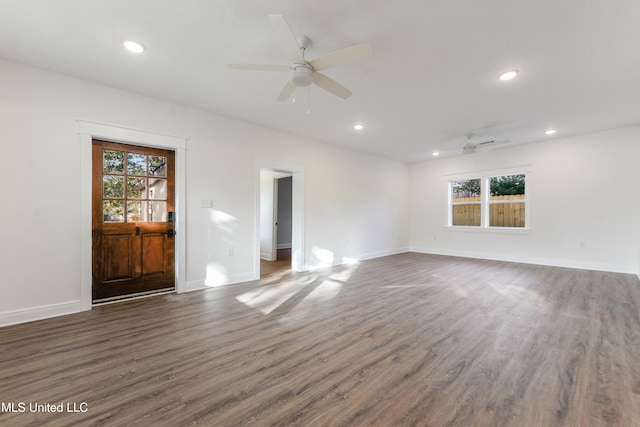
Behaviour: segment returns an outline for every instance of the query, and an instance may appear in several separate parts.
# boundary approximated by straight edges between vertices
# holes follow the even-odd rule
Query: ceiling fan
[[[279,101],[285,101],[295,92],[296,87],[306,87],[314,84],[330,93],[343,99],[349,98],[352,94],[349,90],[336,81],[319,72],[331,68],[366,58],[372,55],[372,49],[369,43],[361,44],[341,49],[324,55],[311,61],[307,61],[304,56],[305,51],[312,42],[308,37],[295,35],[284,17],[280,15],[268,15],[271,24],[287,52],[291,61],[291,65],[247,64],[228,64],[228,68],[262,71],[290,71],[291,77],[281,91],[277,99]]]
[[[475,153],[484,149],[488,149],[493,148],[496,146],[506,144],[511,141],[507,139],[503,140],[497,140],[491,139],[478,141],[474,140],[474,134],[465,134],[466,142],[462,147],[446,150],[443,151],[456,151],[461,150],[462,154],[471,154]]]

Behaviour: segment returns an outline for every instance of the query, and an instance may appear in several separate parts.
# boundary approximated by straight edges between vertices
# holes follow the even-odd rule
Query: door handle
[[[170,238],[172,238],[174,237],[176,233],[174,229],[169,229],[164,233],[162,234],[168,234],[166,235]]]

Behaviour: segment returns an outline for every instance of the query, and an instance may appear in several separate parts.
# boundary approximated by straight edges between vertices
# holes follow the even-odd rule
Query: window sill
[[[445,226],[443,231],[452,232],[472,232],[487,233],[510,234],[530,234],[531,229],[518,227],[519,228],[511,227],[484,227],[462,226]]]

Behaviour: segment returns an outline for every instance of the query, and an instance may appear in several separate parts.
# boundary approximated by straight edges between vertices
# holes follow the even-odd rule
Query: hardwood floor
[[[92,311],[0,329],[0,398],[3,405],[0,426],[87,425],[196,426],[260,426],[283,425],[318,426],[640,426],[640,280],[630,275],[408,253],[307,273],[286,273],[280,277],[186,294],[174,294],[98,307]],[[30,412],[30,405],[64,405],[63,412]],[[17,411],[23,402],[25,412],[8,412],[12,403]],[[75,405],[79,412],[68,412],[66,404]]]
[[[270,261],[260,260],[261,280],[269,280],[275,277],[279,277],[290,272],[291,268],[291,249],[278,249],[276,259],[275,261]]]

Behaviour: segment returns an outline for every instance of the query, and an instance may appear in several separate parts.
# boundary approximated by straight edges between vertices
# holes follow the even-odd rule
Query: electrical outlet
[[[580,241],[580,247],[585,248],[587,247],[587,242],[585,241]]]

